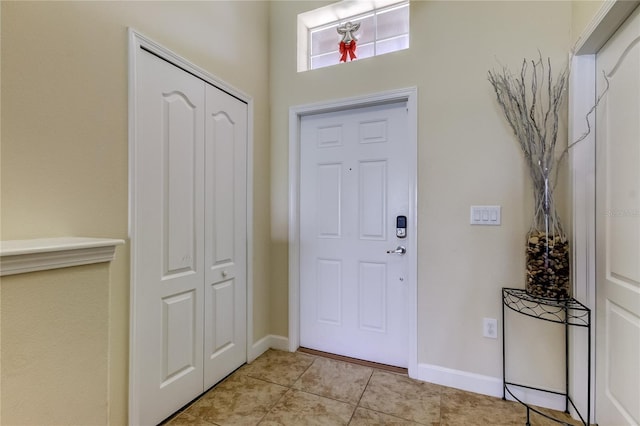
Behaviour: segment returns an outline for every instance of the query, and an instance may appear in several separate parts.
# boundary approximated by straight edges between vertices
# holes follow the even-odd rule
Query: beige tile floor
[[[252,363],[242,367],[185,409],[165,423],[172,426],[185,425],[296,425],[465,425],[524,425],[526,421],[526,409],[517,403],[414,380],[404,375],[307,354],[269,350]],[[531,425],[558,425],[532,412]],[[579,424],[564,414],[546,410],[556,416],[560,416],[571,424]]]

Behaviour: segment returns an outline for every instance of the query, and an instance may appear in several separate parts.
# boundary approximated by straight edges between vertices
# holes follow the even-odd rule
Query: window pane
[[[409,7],[407,4],[406,6],[378,14],[378,39],[383,39],[409,33]]]
[[[338,44],[340,40],[340,35],[336,32],[337,25],[321,30],[311,32],[311,55],[317,55],[327,53],[338,49]]]
[[[351,20],[353,24],[360,22],[361,24],[359,30],[355,32],[358,44],[365,43],[369,43],[375,41],[375,21],[373,15],[369,15],[369,16],[358,19]]]
[[[370,44],[362,45],[362,46],[358,44],[356,49],[356,53],[357,59],[362,59],[374,56],[374,45],[375,44],[371,43]]]
[[[409,36],[405,35],[400,37],[378,42],[377,45],[377,55],[379,55],[399,50],[407,49],[409,46]]]
[[[335,53],[331,53],[311,58],[311,69],[315,69],[324,67],[339,64],[340,55],[337,50]]]

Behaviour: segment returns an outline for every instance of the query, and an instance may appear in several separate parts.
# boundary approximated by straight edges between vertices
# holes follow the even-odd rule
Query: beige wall
[[[89,425],[108,424],[108,400],[109,264],[92,265],[4,277],[2,281],[2,371],[2,412],[1,423],[8,425],[61,425],[66,424]]]
[[[576,1],[572,2],[572,36],[571,34],[572,43],[576,44],[583,32],[604,4],[606,0],[590,0],[586,1]]]
[[[270,243],[269,152],[268,57],[268,5],[263,2],[3,2],[1,6],[2,72],[1,196],[2,210],[1,224],[2,240],[62,236],[85,236],[127,238],[128,214],[127,65],[127,27],[131,26],[253,97],[255,101],[254,182],[254,335],[256,340],[271,332],[268,282]],[[99,294],[109,314],[102,319],[109,332],[108,360],[109,364],[109,410],[111,424],[125,424],[127,420],[128,378],[129,245],[118,248],[112,265],[110,286]],[[35,381],[24,385],[56,393],[61,392],[58,384]],[[72,288],[83,283],[69,274],[66,285]],[[68,351],[83,351],[82,341],[73,341]],[[80,376],[93,374],[88,364],[74,373]],[[11,278],[11,283],[29,282],[32,278]],[[18,285],[16,292],[28,296],[27,290]],[[7,305],[3,296],[3,312]]]
[[[418,338],[419,362],[495,377],[501,377],[501,349],[499,341],[482,338],[482,317],[500,318],[500,287],[505,286],[524,287],[524,237],[530,223],[532,206],[530,186],[519,149],[496,103],[487,75],[489,69],[502,66],[519,67],[523,57],[535,57],[539,50],[559,67],[566,62],[571,40],[571,4],[567,2],[441,2],[411,1],[411,48],[401,52],[318,70],[296,73],[296,15],[329,3],[298,1],[271,3],[271,72],[270,76],[272,119],[272,239],[282,247],[273,258],[274,326],[275,333],[287,334],[287,270],[288,110],[291,106],[417,85],[419,91],[418,168],[419,247],[418,274]],[[533,384],[544,382],[560,387],[563,367],[547,345],[558,347],[558,333],[547,334],[536,326],[525,323],[512,337],[514,352],[522,362],[514,371]],[[502,227],[469,227],[469,206],[473,204],[498,204],[502,206]],[[547,369],[544,374],[532,373],[527,356],[540,356]],[[522,331],[537,343],[525,345]]]

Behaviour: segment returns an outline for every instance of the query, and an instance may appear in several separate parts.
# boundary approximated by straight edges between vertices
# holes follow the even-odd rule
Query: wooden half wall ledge
[[[125,244],[124,240],[118,239],[74,237],[61,237],[59,238],[51,238],[20,240],[12,240],[0,241],[0,276],[10,275],[90,264],[96,263],[109,262],[115,258],[115,246]]]

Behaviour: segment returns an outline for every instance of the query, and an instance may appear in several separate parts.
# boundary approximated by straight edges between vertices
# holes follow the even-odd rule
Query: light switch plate
[[[471,206],[470,211],[470,224],[475,225],[482,225],[497,226],[501,225],[501,206],[488,206]]]

